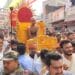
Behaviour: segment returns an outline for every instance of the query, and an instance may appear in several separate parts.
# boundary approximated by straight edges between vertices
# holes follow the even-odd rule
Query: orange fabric
[[[38,22],[37,23],[39,29],[38,30],[38,36],[46,34],[45,33],[45,23],[42,21]]]
[[[42,35],[37,38],[38,46],[39,50],[45,48],[49,49],[50,51],[56,49],[58,46],[57,38],[55,37],[50,37],[46,35]]]
[[[24,23],[18,22],[17,29],[17,38],[19,42],[26,43],[28,39],[27,33],[27,29],[30,24],[31,26],[31,23],[27,22],[29,23]]]
[[[48,49],[49,51],[53,51],[58,47],[58,43],[56,37],[50,37],[46,35],[41,35],[35,38],[31,39],[30,38],[27,42],[27,47],[31,45],[31,47],[33,43],[36,43],[37,45],[37,51],[39,51],[44,48]]]

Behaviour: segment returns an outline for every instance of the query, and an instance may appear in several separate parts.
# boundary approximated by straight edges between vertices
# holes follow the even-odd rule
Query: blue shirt
[[[34,62],[32,58],[29,57],[31,56],[25,55],[20,55],[18,58],[19,63],[24,70],[28,70],[32,72],[33,72],[33,68]]]

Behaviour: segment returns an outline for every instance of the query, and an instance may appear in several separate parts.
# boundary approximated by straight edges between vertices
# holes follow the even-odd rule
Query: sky
[[[38,15],[42,13],[43,11],[43,7],[42,9],[43,4],[42,6],[43,1],[46,1],[44,0],[38,0],[34,2],[32,7],[35,11],[35,14]]]
[[[32,5],[32,9],[35,10],[35,14],[38,15],[40,15],[43,11],[42,6],[42,2],[46,0],[36,0]],[[8,0],[0,0],[0,8],[4,8],[3,7],[6,3]],[[18,4],[16,3],[20,1],[18,0],[13,0],[13,3],[10,4],[13,5]]]
[[[0,0],[0,8],[3,8],[7,1],[8,0]]]

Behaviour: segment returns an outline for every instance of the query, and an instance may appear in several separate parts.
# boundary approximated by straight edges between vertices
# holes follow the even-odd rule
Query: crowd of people
[[[47,28],[47,31],[45,35],[49,36],[53,36],[57,38],[59,46],[54,50],[53,51],[49,51],[47,48],[41,49],[42,50],[38,52],[37,48],[37,44],[35,43],[32,44],[28,46],[28,49],[26,45],[27,44],[21,43],[23,42],[18,42],[17,37],[16,39],[16,35],[15,33],[11,33],[10,31],[10,33],[7,31],[0,32],[0,75],[74,75],[75,73],[75,57],[74,59],[75,55],[75,32],[62,33],[50,32]],[[34,37],[38,37],[36,36],[37,34],[38,28],[33,26],[36,24],[33,22],[31,30],[30,28],[28,28],[28,32],[31,40]],[[27,49],[29,50],[27,53]]]

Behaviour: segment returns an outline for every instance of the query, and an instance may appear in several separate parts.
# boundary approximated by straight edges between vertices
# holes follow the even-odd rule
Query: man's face
[[[13,45],[11,45],[12,50],[17,50],[17,45],[15,44]]]
[[[9,74],[13,72],[17,69],[18,65],[18,62],[15,60],[9,60],[7,61],[3,61],[4,65],[4,72],[7,74]]]
[[[73,51],[73,47],[71,43],[68,43],[63,45],[63,50],[64,54],[69,56],[72,55]]]
[[[75,33],[73,33],[73,40],[75,40]]]
[[[3,40],[1,38],[0,40],[0,50],[2,50],[3,44]]]
[[[32,44],[29,48],[29,52],[33,54],[34,53],[36,53],[37,47],[37,45],[36,44]]]
[[[68,36],[68,37],[70,40],[74,40],[75,38],[75,33],[73,33]]]
[[[29,48],[30,53],[35,53],[36,52],[36,48]]]
[[[50,74],[51,75],[63,75],[63,64],[62,60],[52,60],[51,63],[49,70]]]

